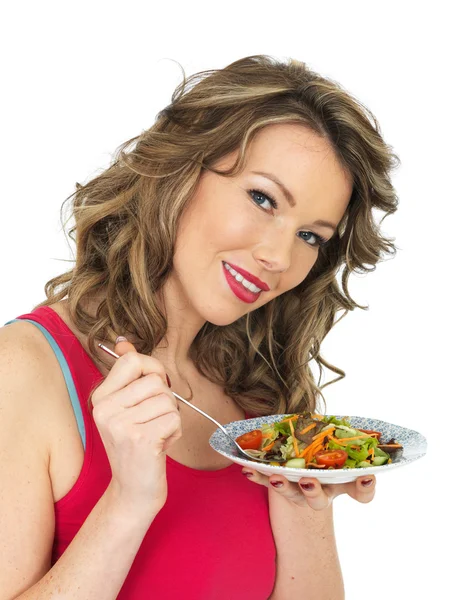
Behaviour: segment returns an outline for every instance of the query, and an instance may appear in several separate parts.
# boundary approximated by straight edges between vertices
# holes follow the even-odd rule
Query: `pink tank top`
[[[168,500],[150,526],[119,594],[117,600],[143,600],[147,598],[169,600],[265,600],[270,596],[275,580],[275,547],[269,519],[267,488],[253,483],[242,475],[242,467],[236,464],[214,471],[197,470],[183,465],[167,456]],[[33,321],[47,337],[57,356],[64,374],[85,450],[83,466],[77,481],[65,497],[55,503],[55,535],[53,551],[53,564],[62,555],[109,484],[111,472],[107,456],[94,421],[87,407],[87,400],[92,389],[103,377],[78,340],[57,313],[49,307],[42,307],[17,318]]]

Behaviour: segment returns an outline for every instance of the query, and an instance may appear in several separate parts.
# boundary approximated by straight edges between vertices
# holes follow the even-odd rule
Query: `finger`
[[[358,501],[364,503],[370,502],[373,498],[375,494],[376,478],[372,475],[368,475],[357,478],[355,481],[348,483],[329,486],[333,488],[333,497],[336,497],[342,494],[346,494]]]
[[[253,482],[263,486],[268,487],[269,485],[268,481],[268,477],[257,471],[251,469],[247,467],[243,467],[242,474],[247,477],[247,478]]]
[[[354,482],[351,483],[355,484],[353,488],[354,494],[351,496],[359,502],[366,503],[372,501],[375,495],[376,487],[376,479],[374,475],[369,475],[360,477]]]
[[[332,497],[316,478],[301,478],[298,485],[305,499],[308,506],[317,511],[327,508],[332,503]]]
[[[271,475],[269,478],[269,482],[270,486],[274,491],[287,499],[297,505],[302,506],[306,506],[305,498],[296,482],[291,482],[284,477],[279,475]]]
[[[305,501],[296,484],[287,480],[285,477],[278,475],[272,475],[268,477],[256,471],[252,471],[246,467],[242,471],[244,475],[248,477],[250,481],[274,490],[291,501],[303,506],[305,505]]]
[[[167,382],[165,370],[161,362],[154,358],[130,350],[118,358],[113,365],[108,375],[101,385],[102,396],[108,395],[121,389],[143,376],[153,373],[158,374],[164,382]],[[94,395],[93,397],[93,403],[95,403]]]
[[[151,373],[134,381],[118,391],[113,393],[108,396],[108,402],[110,401],[117,406],[124,408],[130,408],[137,405],[145,400],[153,398],[162,394],[167,395],[170,399],[174,408],[178,407],[177,401],[171,392],[166,383],[158,373]]]
[[[114,348],[115,352],[121,356],[128,352],[137,352],[135,346],[124,337],[123,336],[119,336],[116,341],[115,346]]]
[[[179,413],[178,409],[170,397],[166,394],[161,394],[141,402],[130,410],[119,413],[118,418],[126,422],[136,424],[142,424],[147,423],[164,415],[172,412]]]

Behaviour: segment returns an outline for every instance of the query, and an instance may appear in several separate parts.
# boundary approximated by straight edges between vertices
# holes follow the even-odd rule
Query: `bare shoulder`
[[[52,485],[49,474],[50,446],[48,419],[50,412],[51,399],[56,391],[54,380],[57,372],[52,351],[41,332],[32,323],[16,322],[0,328],[0,487],[2,491],[0,498],[0,532],[2,543],[0,562],[0,589],[9,592],[8,598],[27,588],[42,577],[50,567],[51,551],[54,533],[54,514]]]
[[[44,336],[36,326],[26,321],[22,322],[15,322],[0,328],[0,402],[2,409],[14,413],[23,409],[33,412],[33,408],[42,409],[33,401],[33,397],[44,389],[48,391],[48,387],[54,380],[56,364],[54,354]],[[14,393],[14,399],[9,395]]]
[[[47,437],[49,414],[52,410],[52,399],[64,383],[62,375],[52,349],[39,329],[33,324],[26,322],[15,322],[0,328],[0,409],[2,417],[0,421],[0,438],[12,440],[17,436],[25,443],[32,444],[35,452],[48,460],[49,442]]]

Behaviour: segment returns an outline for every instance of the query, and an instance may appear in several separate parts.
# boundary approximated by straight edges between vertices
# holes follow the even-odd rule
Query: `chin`
[[[214,310],[205,310],[201,312],[204,320],[214,325],[221,327],[229,325],[235,322],[243,317],[247,313],[239,313],[236,311],[226,310],[222,311]]]

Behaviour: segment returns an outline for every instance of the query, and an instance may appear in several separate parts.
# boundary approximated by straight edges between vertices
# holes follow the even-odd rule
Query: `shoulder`
[[[12,433],[20,426],[23,434],[29,427],[36,434],[45,423],[53,390],[56,394],[64,382],[55,356],[44,336],[37,327],[31,323],[25,322],[15,322],[0,328],[0,408],[2,415],[0,422],[0,431],[6,428]]]
[[[0,486],[2,490],[0,497],[0,513],[3,517],[1,530],[3,550],[0,554],[0,587],[10,597],[15,597],[19,589],[33,584],[48,571],[54,534],[54,511],[52,487],[49,472],[50,457],[49,412],[51,405],[51,378],[55,374],[45,338],[32,323],[16,322],[0,328]]]
[[[0,328],[0,375],[3,384],[22,387],[28,384],[39,385],[41,381],[45,380],[48,366],[53,363],[53,353],[41,331],[34,324],[24,321],[17,321]]]

